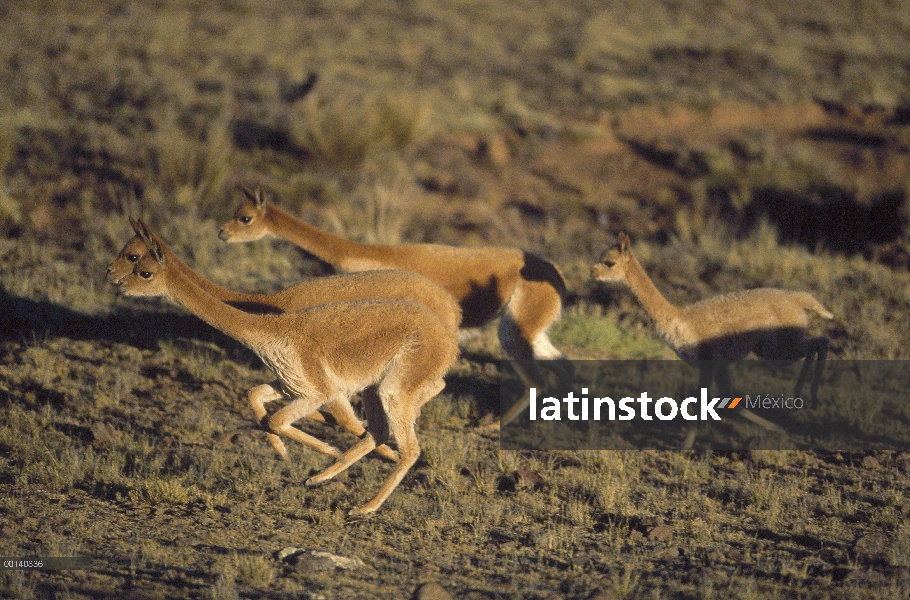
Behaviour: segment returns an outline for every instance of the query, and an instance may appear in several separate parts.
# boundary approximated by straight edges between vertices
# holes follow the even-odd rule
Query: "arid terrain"
[[[291,462],[280,461],[254,420],[244,392],[273,378],[253,353],[167,300],[121,297],[104,272],[132,233],[127,216],[143,217],[189,265],[220,285],[247,292],[272,292],[332,272],[330,267],[279,239],[225,245],[216,234],[243,199],[237,185],[261,183],[280,207],[336,235],[363,242],[517,246],[558,264],[569,287],[561,320],[550,329],[554,344],[573,359],[673,358],[630,293],[590,282],[590,267],[621,231],[630,234],[637,257],[668,300],[680,304],[733,290],[777,286],[811,292],[836,318],[811,320],[810,331],[830,337],[830,359],[910,360],[910,6],[901,1],[811,3],[737,0],[636,2],[342,1],[329,3],[274,0],[71,2],[33,0],[0,5],[0,521],[0,556],[93,557],[88,570],[31,572],[0,570],[0,598],[410,598],[431,581],[458,599],[507,598],[637,599],[910,598],[910,452],[746,451],[500,451],[498,434],[488,426],[498,415],[500,349],[494,323],[463,342],[461,358],[416,424],[422,457],[379,512],[363,519],[347,513],[370,498],[392,467],[373,453],[322,488],[302,484],[330,460],[290,441]],[[314,422],[304,429],[342,448],[355,440],[342,430]],[[910,428],[910,406],[889,416]]]

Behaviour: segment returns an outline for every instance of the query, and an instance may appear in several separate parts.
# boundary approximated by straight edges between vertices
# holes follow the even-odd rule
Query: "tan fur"
[[[229,242],[247,242],[271,235],[287,240],[342,271],[356,271],[366,269],[406,269],[422,274],[447,290],[462,307],[462,328],[476,328],[487,324],[498,315],[503,315],[498,335],[504,351],[515,364],[527,385],[542,386],[542,378],[535,360],[560,360],[557,367],[563,380],[571,376],[571,366],[562,354],[548,341],[547,330],[560,315],[565,283],[557,268],[548,261],[515,248],[500,247],[466,248],[434,244],[379,245],[361,244],[336,237],[290,215],[265,200],[263,190],[258,186],[254,192],[244,188],[247,199],[237,210],[233,219],[221,227],[220,238]],[[520,412],[511,409],[502,419],[503,425]]]
[[[604,252],[599,263],[592,267],[591,276],[598,281],[618,283],[630,289],[651,317],[659,334],[681,359],[693,363],[700,361],[736,361],[754,353],[762,359],[791,360],[806,359],[793,393],[799,395],[812,360],[817,360],[811,395],[815,401],[822,367],[826,357],[829,340],[826,336],[806,337],[808,322],[807,309],[827,319],[834,317],[809,293],[777,289],[763,288],[721,295],[680,308],[673,305],[660,293],[633,254],[629,237],[621,233],[618,243]],[[709,387],[714,379],[722,388],[729,385],[729,373],[716,371],[717,365],[708,366],[701,363],[700,386]],[[766,426],[772,425],[748,411],[742,411],[745,417]]]
[[[302,282],[276,294],[245,294],[232,291],[210,282],[184,263],[171,252],[168,258],[174,267],[180,268],[188,278],[208,293],[222,301],[247,312],[293,312],[319,304],[376,298],[409,300],[423,304],[432,310],[450,330],[457,331],[461,313],[459,306],[447,292],[423,276],[409,271],[374,271],[323,278],[317,281]],[[116,284],[132,272],[135,264],[149,252],[140,234],[140,224],[131,218],[130,221],[136,235],[128,241],[118,256],[107,268],[107,277],[110,282]],[[364,432],[363,425],[353,412],[347,410],[347,405],[330,404],[327,408],[333,419],[341,426],[359,438]],[[269,391],[268,386],[259,386],[248,391],[247,399],[259,422],[268,414],[264,405],[281,397]],[[398,460],[398,453],[383,444],[377,447],[377,453],[391,460]],[[373,388],[364,391],[365,403],[378,402]],[[305,416],[309,419],[325,423],[325,418],[319,411]],[[276,449],[284,447],[278,445],[270,436]]]
[[[250,314],[231,307],[205,291],[186,273],[168,247],[143,226],[142,239],[150,251],[135,264],[133,271],[119,282],[125,296],[167,296],[218,329],[247,345],[277,374],[277,382],[254,388],[263,401],[282,397],[292,401],[267,420],[277,451],[287,454],[278,435],[286,436],[333,455],[335,449],[292,426],[294,422],[324,405],[350,410],[350,395],[376,384],[389,432],[397,441],[401,459],[374,499],[352,512],[365,513],[378,509],[414,463],[421,452],[413,427],[422,405],[444,388],[443,376],[454,363],[458,353],[455,335],[429,308],[411,301],[386,299],[361,300],[321,304],[292,313],[272,314]],[[307,485],[316,485],[339,473],[385,441],[381,426],[374,429],[372,419],[370,428],[334,465],[307,480]]]

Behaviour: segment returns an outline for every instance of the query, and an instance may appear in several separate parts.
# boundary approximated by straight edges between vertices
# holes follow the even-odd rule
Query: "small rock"
[[[453,600],[453,598],[438,582],[428,582],[418,587],[413,600]]]
[[[286,547],[275,553],[275,558],[281,562],[285,562],[288,557],[301,553],[304,549],[292,547]]]
[[[218,440],[219,444],[224,445],[234,445],[239,443],[241,435],[245,432],[239,431],[230,431],[220,435]]]
[[[876,469],[880,466],[880,464],[877,458],[871,455],[869,456],[865,456],[862,461],[862,467],[869,470]]]
[[[350,570],[361,568],[365,566],[361,559],[344,557],[322,551],[300,548],[286,547],[276,553],[277,559],[299,570],[319,571],[335,568]]]

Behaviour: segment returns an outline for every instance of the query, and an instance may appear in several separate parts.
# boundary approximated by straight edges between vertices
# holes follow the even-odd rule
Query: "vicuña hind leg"
[[[389,438],[391,427],[387,417],[389,403],[394,402],[394,398],[390,401],[384,392],[371,385],[363,394],[363,398],[368,417],[369,430],[361,434],[359,440],[339,457],[337,461],[322,471],[312,476],[304,483],[308,486],[316,486],[334,477],[348,468],[374,449],[380,444],[384,445]],[[395,457],[400,461],[400,455]]]
[[[715,371],[715,380],[718,386],[718,392],[721,397],[731,397],[734,395],[732,382],[729,367],[725,362],[718,362]],[[779,434],[785,434],[786,432],[783,428],[759,416],[746,408],[742,408],[738,413],[741,417],[754,423],[767,430],[775,432]]]
[[[547,360],[556,373],[560,388],[569,387],[574,376],[574,369],[571,363],[549,340],[545,330],[560,316],[561,300],[557,292],[550,286],[542,282],[521,281],[504,309],[499,328],[500,343],[526,387],[544,387],[545,381],[538,361]],[[527,393],[501,416],[500,423],[504,425],[512,421],[528,407],[531,399]]]
[[[351,515],[371,513],[377,510],[397,487],[408,471],[416,462],[420,454],[419,443],[414,429],[417,416],[420,411],[420,407],[435,396],[444,384],[440,381],[425,387],[423,391],[412,396],[406,395],[401,395],[397,398],[383,395],[384,404],[387,410],[391,432],[398,444],[400,459],[389,477],[374,497],[365,504],[350,511]]]
[[[716,361],[703,361],[698,364],[699,374],[698,389],[705,388],[710,391],[713,382],[715,378],[715,374],[717,366]],[[682,450],[690,450],[694,447],[694,442],[697,436],[698,426],[694,424],[688,428],[688,432],[680,448]]]
[[[350,514],[364,514],[377,510],[400,483],[406,473],[416,461],[420,454],[419,446],[414,429],[414,424],[420,411],[420,407],[438,394],[445,386],[444,380],[440,379],[425,386],[423,391],[410,395],[401,391],[399,385],[388,385],[392,392],[380,390],[383,406],[388,417],[389,433],[394,436],[399,447],[400,458],[392,473],[373,499],[361,507],[350,510]],[[336,476],[371,451],[378,441],[368,431],[359,441],[342,455],[336,463],[308,479],[305,485],[314,486],[324,482]]]
[[[367,428],[377,442],[376,452],[385,458],[397,462],[399,458],[399,453],[386,445],[385,441],[389,439],[389,429],[387,419],[376,386],[370,386],[362,391],[362,405],[367,421]],[[351,431],[359,438],[363,435],[363,426],[359,433]]]

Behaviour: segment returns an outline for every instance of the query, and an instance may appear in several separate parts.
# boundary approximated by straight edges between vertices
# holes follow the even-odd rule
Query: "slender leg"
[[[501,346],[512,362],[513,367],[528,389],[523,396],[502,415],[498,423],[494,423],[493,427],[498,429],[512,421],[528,408],[530,401],[529,389],[533,386],[541,390],[544,386],[544,380],[534,356],[533,347],[522,333],[519,326],[507,311],[502,316],[499,328],[499,337]]]
[[[368,391],[364,389],[364,406],[370,415],[368,419],[370,426],[370,431],[364,432],[356,443],[345,451],[335,463],[306,480],[306,486],[318,485],[334,477],[368,454],[380,443],[384,444],[389,437],[392,417],[399,408],[395,406],[396,398],[390,395],[384,399],[379,396],[375,387],[370,387]],[[435,395],[445,387],[445,382],[440,380],[430,389]],[[400,453],[396,453],[397,462],[401,462]]]
[[[369,513],[377,510],[400,483],[407,472],[416,462],[420,454],[420,449],[414,428],[417,410],[423,404],[433,397],[427,390],[416,397],[411,398],[386,396],[383,403],[388,412],[390,429],[398,444],[400,456],[400,460],[389,477],[374,497],[365,504],[350,511],[352,515]]]
[[[305,485],[311,487],[318,485],[334,477],[348,468],[367,454],[376,448],[376,442],[371,433],[365,432],[361,438],[350,448],[346,451],[338,456],[338,460],[327,468],[306,480]]]
[[[301,397],[296,399],[272,415],[268,422],[268,428],[273,434],[286,436],[329,456],[338,457],[342,454],[338,449],[292,426],[293,422],[312,412],[323,403],[319,400]],[[280,454],[287,460],[287,450],[283,453],[276,447]],[[281,447],[285,447],[282,442]]]
[[[700,361],[698,364],[699,374],[698,389],[705,388],[710,392],[711,385],[714,379],[716,365],[714,361]],[[689,429],[680,449],[683,450],[691,450],[697,435],[697,425],[692,425]]]
[[[265,408],[265,404],[284,397],[283,393],[279,391],[277,380],[269,384],[263,384],[250,389],[247,393],[247,400],[253,411],[257,421],[261,425],[266,428],[268,441],[283,460],[288,460],[288,452],[286,447],[282,440],[275,434],[268,431],[266,420],[267,412]]]
[[[546,334],[548,327],[560,317],[561,299],[552,281],[534,281],[522,279],[517,286],[502,313],[498,334],[501,346],[527,387],[544,388],[545,380],[540,369],[540,360],[551,360],[561,388],[569,386],[574,378],[574,368],[561,352],[553,346]],[[528,407],[530,400],[528,392],[501,416],[499,427],[512,421]],[[549,277],[560,279],[558,273],[554,271]]]
[[[385,415],[376,395],[375,386],[370,386],[362,393],[364,409],[366,413],[369,427],[375,438],[381,438],[379,444],[375,449],[378,454],[394,462],[398,461],[398,453],[384,443],[388,438],[388,429],[385,425]],[[356,437],[361,438],[366,430],[354,412],[348,400],[344,399],[330,401],[327,406],[331,414],[342,428],[350,432]],[[381,433],[384,426],[385,433]]]
[[[806,340],[807,351],[805,355],[805,359],[796,384],[794,390],[794,397],[800,397],[801,391],[813,362],[815,363],[815,367],[810,390],[810,398],[813,408],[816,408],[818,404],[817,394],[827,355],[829,340],[826,336],[817,336]]]
[[[721,396],[729,397],[734,396],[732,382],[728,365],[720,361],[715,368],[715,376]],[[754,423],[767,430],[782,434],[787,432],[781,427],[759,416],[747,409],[744,408],[739,411],[739,416]]]

